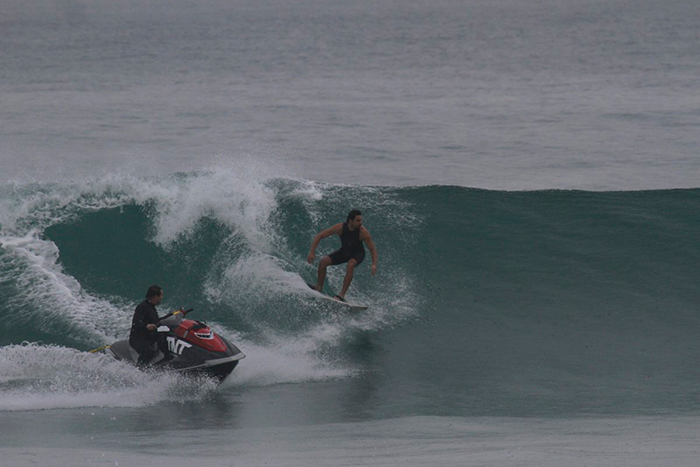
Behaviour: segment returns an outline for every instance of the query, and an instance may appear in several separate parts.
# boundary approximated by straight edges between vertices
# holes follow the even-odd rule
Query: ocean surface
[[[377,1],[253,0],[7,0],[0,17],[0,465],[327,466],[585,466],[697,466],[700,431],[700,247],[700,22],[700,3],[688,0],[491,0],[383,0]],[[142,371],[87,351],[127,337],[133,310],[153,282],[165,288],[162,313],[184,306],[247,354],[222,386],[206,379]],[[351,312],[315,298],[304,282],[313,279],[316,267],[305,262],[313,235],[342,220],[352,208],[360,209],[379,252],[378,274],[370,276],[368,259],[358,270],[347,298],[370,305],[366,311]],[[339,290],[343,268],[330,268],[326,292]],[[317,256],[334,251],[338,239],[325,239]]]

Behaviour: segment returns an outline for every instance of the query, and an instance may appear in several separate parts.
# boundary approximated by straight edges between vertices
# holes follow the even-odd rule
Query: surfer
[[[322,258],[318,267],[318,281],[314,289],[321,293],[325,279],[327,266],[336,265],[347,263],[347,270],[341,291],[334,298],[341,301],[345,301],[345,295],[353,279],[355,268],[364,260],[365,254],[363,243],[367,244],[372,257],[371,274],[376,275],[378,255],[370,234],[362,224],[362,213],[358,210],[352,210],[348,215],[347,220],[319,232],[313,239],[307,261],[310,265],[314,262],[316,247],[322,239],[337,234],[341,240],[341,245],[340,249]]]
[[[152,344],[157,343],[160,347],[164,343],[158,342],[157,326],[159,319],[156,308],[162,301],[163,297],[163,292],[162,288],[156,285],[152,285],[148,289],[145,300],[136,307],[133,317],[129,340],[129,344],[139,353],[138,365],[146,365],[157,353],[157,348]],[[168,351],[163,353],[168,356]]]

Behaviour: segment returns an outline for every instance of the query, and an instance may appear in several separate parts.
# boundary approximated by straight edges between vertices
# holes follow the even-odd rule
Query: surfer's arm
[[[318,245],[321,240],[330,236],[335,235],[342,235],[342,222],[319,232],[315,237],[314,236],[309,254],[306,261],[309,263],[313,263],[315,256],[315,252]]]
[[[372,276],[376,274],[378,258],[377,250],[367,229],[363,228],[361,234],[363,238],[362,239],[369,249],[372,257],[371,272]]]

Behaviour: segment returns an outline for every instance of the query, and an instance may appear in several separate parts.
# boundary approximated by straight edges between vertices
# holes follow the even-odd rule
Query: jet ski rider
[[[169,354],[164,342],[158,337],[157,328],[159,318],[155,307],[163,301],[163,289],[157,285],[153,285],[149,287],[146,295],[146,299],[137,306],[134,313],[130,332],[129,343],[139,354],[138,365],[146,365],[153,359],[158,352],[159,347],[167,358]],[[158,343],[158,349],[154,344]]]

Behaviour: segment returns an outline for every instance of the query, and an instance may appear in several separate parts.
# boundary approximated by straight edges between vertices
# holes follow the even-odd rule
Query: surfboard
[[[316,291],[313,285],[307,283],[314,297],[323,299],[331,301],[337,305],[346,307],[351,309],[358,310],[364,310],[368,308],[368,305],[361,304],[355,303],[348,301],[341,301],[334,298],[328,295]]]

